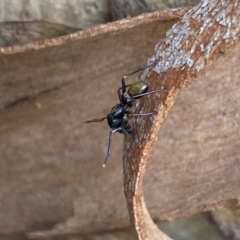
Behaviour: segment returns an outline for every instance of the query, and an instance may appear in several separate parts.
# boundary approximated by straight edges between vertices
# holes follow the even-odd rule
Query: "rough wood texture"
[[[148,64],[157,63],[153,70],[157,73],[153,73],[147,68],[141,78],[145,80],[147,77],[153,89],[168,88],[168,93],[161,94],[161,96],[151,97],[140,102],[136,107],[135,112],[147,112],[158,111],[158,114],[154,117],[140,119],[132,118],[131,121],[136,130],[132,136],[126,136],[124,160],[124,188],[131,220],[134,226],[139,239],[170,239],[165,235],[156,227],[151,218],[146,207],[143,195],[143,179],[150,150],[156,141],[159,129],[169,109],[172,105],[176,97],[179,90],[183,87],[189,85],[193,77],[196,77],[217,58],[230,50],[239,42],[240,30],[240,1],[224,1],[217,0],[213,1],[202,1],[198,6],[194,7],[176,24],[166,33],[166,38],[156,45],[154,55],[149,59]],[[192,196],[186,203],[190,208],[194,208],[200,199],[197,199]],[[232,192],[231,199],[237,199],[238,195],[231,188]],[[214,197],[211,201],[216,201],[219,197],[214,191]],[[204,199],[205,204],[210,203],[208,199]],[[218,142],[218,137],[213,139]],[[198,136],[204,136],[204,133]],[[207,190],[205,185],[204,190]]]
[[[26,231],[32,232],[32,236],[45,236],[79,232],[84,233],[108,230],[129,226],[129,219],[123,194],[121,165],[122,157],[121,135],[114,135],[113,153],[106,169],[101,168],[106,152],[109,129],[107,124],[85,125],[81,122],[93,117],[106,115],[117,100],[116,91],[120,84],[120,80],[123,75],[145,64],[146,59],[152,54],[154,46],[164,36],[166,32],[185,11],[180,11],[154,13],[94,28],[65,37],[20,47],[0,49],[0,87],[1,95],[0,130],[0,232]],[[165,122],[160,135],[160,139],[155,148],[145,176],[145,194],[147,205],[153,219],[171,219],[202,210],[213,209],[225,204],[235,204],[238,199],[240,176],[237,166],[239,130],[239,110],[238,97],[240,52],[238,47],[234,51],[220,59],[186,91],[180,93]],[[206,109],[206,105],[211,106],[210,110]],[[217,127],[222,130],[216,132]]]

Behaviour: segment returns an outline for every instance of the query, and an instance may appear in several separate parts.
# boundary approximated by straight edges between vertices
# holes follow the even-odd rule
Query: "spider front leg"
[[[140,68],[130,73],[129,73],[122,78],[122,87],[123,93],[126,92],[126,88],[125,79],[130,76],[133,75],[138,72],[147,68],[149,68],[153,66],[153,64],[143,67]]]
[[[112,134],[115,132],[121,131],[121,127],[114,129],[110,131],[109,137],[109,141],[108,146],[107,154],[103,163],[103,167],[104,169],[108,161],[109,157],[111,153],[112,138]]]
[[[125,122],[122,126],[115,129],[111,130],[109,136],[109,140],[107,154],[104,161],[103,165],[104,169],[107,163],[111,153],[112,139],[112,135],[114,132],[118,132],[126,135],[130,135],[132,133],[132,129],[128,124],[127,126],[127,122]]]

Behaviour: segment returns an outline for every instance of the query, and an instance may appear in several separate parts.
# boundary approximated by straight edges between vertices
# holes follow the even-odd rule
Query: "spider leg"
[[[128,116],[146,116],[155,114],[152,112],[148,112],[150,113],[140,113],[134,114],[136,113],[130,113],[126,115]]]
[[[126,135],[130,135],[132,131],[131,127],[126,124],[125,125],[121,127],[121,131]]]
[[[140,97],[149,95],[155,93],[160,92],[164,92],[169,90],[166,88],[165,89],[161,89],[155,90],[148,92],[136,95],[131,97],[130,100],[135,100],[139,98]]]
[[[115,132],[117,132],[123,129],[120,127],[115,129],[114,129],[110,131],[109,138],[108,148],[106,157],[105,158],[103,165],[103,167],[104,169],[108,161],[109,157],[111,153],[112,136],[112,134]]]
[[[133,113],[129,111],[125,110],[124,113],[126,115],[129,117],[130,116],[144,116],[153,115],[154,113],[155,112],[143,113]]]
[[[85,123],[97,122],[101,122],[105,120],[103,119],[107,119],[107,116],[99,119],[94,119],[83,122]]]
[[[121,93],[122,87],[117,90],[119,91],[117,91],[120,102],[123,103],[123,99],[122,95],[124,94]]]
[[[125,103],[123,101],[123,95],[126,91],[126,88],[132,85],[130,84],[126,85],[125,86],[125,92],[123,91],[123,87],[120,87],[117,92],[118,94],[119,99],[121,103]]]
[[[148,65],[140,68],[132,72],[127,74],[124,76],[123,75],[122,82],[122,87],[126,86],[125,85],[125,79],[130,76],[133,75],[138,72],[147,68],[149,68],[153,66],[155,64],[150,64],[152,65]]]

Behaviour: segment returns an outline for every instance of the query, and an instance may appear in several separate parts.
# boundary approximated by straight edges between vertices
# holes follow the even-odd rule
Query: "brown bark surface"
[[[81,122],[91,118],[105,116],[117,102],[116,90],[120,85],[120,80],[123,75],[146,63],[146,59],[152,54],[155,44],[164,37],[166,32],[186,10],[154,13],[94,28],[64,37],[19,47],[0,49],[0,104],[1,108],[0,117],[0,232],[29,231],[38,236],[80,232],[84,233],[108,230],[129,226],[129,219],[123,193],[121,164],[122,148],[120,135],[114,135],[112,156],[106,169],[101,168],[106,152],[109,129],[106,123],[97,123],[93,125],[86,125]],[[222,57],[186,91],[180,94],[165,123],[160,134],[160,140],[154,149],[145,178],[145,193],[147,204],[154,219],[171,219],[195,212],[218,207],[225,204],[237,204],[240,178],[238,157],[239,153],[239,115],[238,92],[239,76],[237,69],[240,61],[239,46],[234,51]],[[151,88],[157,87],[152,83]]]
[[[239,26],[240,20],[240,1],[224,1],[217,0],[213,1],[203,1],[198,5],[189,10],[180,21],[171,28],[166,34],[166,38],[162,40],[157,44],[153,55],[148,61],[148,65],[154,63],[153,72],[147,68],[141,78],[145,80],[147,77],[153,89],[169,88],[168,92],[156,97],[150,97],[146,100],[142,100],[136,107],[134,112],[148,112],[157,111],[156,116],[144,119],[140,121],[135,119],[131,120],[132,125],[137,128],[133,135],[126,137],[124,156],[124,188],[131,220],[134,226],[139,239],[164,239],[168,240],[170,238],[163,234],[154,224],[147,210],[143,195],[143,178],[145,174],[146,164],[149,157],[149,153],[155,142],[161,125],[176,97],[180,89],[190,84],[193,78],[197,77],[215,60],[223,54],[228,52],[239,43],[240,30]],[[232,204],[236,205],[238,201],[238,191],[232,191],[228,197],[229,199],[224,199],[229,191],[229,189],[234,190],[232,184],[228,185],[226,190],[223,191],[226,180],[219,181],[219,177],[210,175],[205,182],[211,186],[219,185],[220,191],[210,189],[207,200],[203,195],[209,187],[206,185],[197,187],[197,196],[182,195],[185,191],[178,192],[176,196],[180,200],[184,201],[181,206],[185,205],[185,213],[197,208],[196,204],[200,202],[207,207],[214,203],[222,205],[221,201],[228,202],[232,198]],[[218,143],[217,148],[223,150],[226,143],[222,143],[218,136],[209,130],[210,137],[204,137],[205,133],[202,128],[197,136],[196,143],[201,142],[200,138],[205,138],[209,147],[211,146],[211,139]],[[194,166],[198,168],[198,164],[189,162],[187,166],[192,166],[189,172],[193,177],[187,180],[183,179],[178,186],[178,190],[184,187],[185,183],[190,189],[191,183],[195,181],[194,174]],[[218,173],[226,175],[227,168],[224,163],[225,168],[223,173],[221,167],[214,170],[214,174]],[[209,127],[209,119],[205,119],[205,122],[196,122],[201,126]],[[206,157],[209,157],[215,149],[211,148]],[[169,179],[169,181],[173,180],[177,173],[176,171]],[[227,113],[219,108],[220,115],[224,115]],[[182,115],[181,123],[185,122],[185,115]],[[233,177],[234,185],[239,186],[239,179],[236,183]],[[194,120],[198,116],[196,110],[194,112]],[[191,125],[193,130],[199,127],[195,125]],[[172,209],[174,217],[176,209]],[[234,148],[239,149],[239,143]],[[207,107],[216,107],[211,104]],[[192,129],[188,124],[188,130]],[[220,123],[215,122],[215,126]],[[171,192],[172,196],[176,192]],[[162,206],[166,207],[167,203]],[[204,145],[205,141],[201,143]]]

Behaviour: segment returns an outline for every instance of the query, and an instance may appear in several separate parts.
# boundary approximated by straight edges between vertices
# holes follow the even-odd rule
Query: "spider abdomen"
[[[137,82],[132,84],[128,89],[127,92],[130,97],[132,97],[139,94],[146,93],[148,91],[149,85],[147,82],[143,81],[137,81]]]

